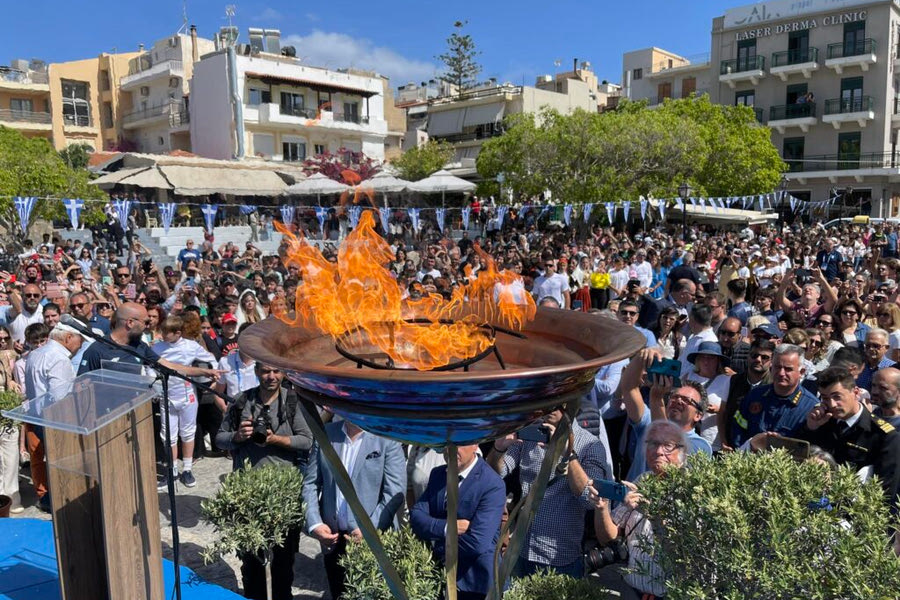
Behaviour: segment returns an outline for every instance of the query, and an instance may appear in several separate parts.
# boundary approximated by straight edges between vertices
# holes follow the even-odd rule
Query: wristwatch
[[[571,449],[562,459],[563,462],[568,463],[579,458],[578,455],[574,449]]]

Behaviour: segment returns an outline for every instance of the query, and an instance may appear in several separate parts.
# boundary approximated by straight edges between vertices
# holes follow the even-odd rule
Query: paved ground
[[[236,592],[241,593],[240,563],[233,554],[208,565],[204,564],[200,552],[215,539],[212,527],[200,519],[200,504],[202,500],[213,495],[224,477],[231,469],[231,460],[224,458],[206,458],[194,464],[193,470],[198,484],[192,489],[179,484],[176,490],[176,511],[178,519],[180,543],[180,561],[206,580]],[[306,536],[301,536],[300,549],[294,567],[294,599],[326,599],[331,597],[326,590],[327,585],[318,542]],[[36,507],[28,470],[24,468],[20,477],[20,485],[23,505],[27,507],[24,512],[13,516],[50,520],[50,515],[41,511]],[[172,559],[172,533],[169,515],[169,502],[166,494],[162,492],[159,496],[161,531],[164,558]]]

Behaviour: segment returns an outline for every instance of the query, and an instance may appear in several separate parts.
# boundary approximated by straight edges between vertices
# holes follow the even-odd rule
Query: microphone
[[[60,315],[60,323],[76,330],[81,334],[96,339],[102,338],[103,336],[99,335],[81,321],[71,315],[72,314],[65,313]]]

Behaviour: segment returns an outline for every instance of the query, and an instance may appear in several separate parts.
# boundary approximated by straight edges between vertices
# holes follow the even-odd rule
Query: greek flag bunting
[[[571,226],[571,219],[573,211],[574,205],[568,204],[564,206],[563,216],[566,226]]]
[[[530,208],[530,205],[525,204],[527,205],[523,205],[519,211],[519,218],[524,218]]]
[[[538,219],[542,218],[542,217],[550,211],[553,207],[554,206],[548,205],[544,205],[541,210],[538,216]]]
[[[119,199],[117,200],[113,200],[112,203],[114,209],[118,220],[123,229],[127,228],[127,221],[131,208],[132,200]]]
[[[282,222],[286,227],[290,228],[294,221],[295,213],[295,207],[291,205],[281,205],[280,209],[282,220]]]
[[[251,214],[257,210],[257,205],[252,205],[242,204],[239,208],[240,214],[245,216]]]
[[[390,207],[379,207],[379,216],[382,229],[386,236],[389,231]]]
[[[764,209],[764,198],[761,194],[757,197],[758,209],[761,213]]]
[[[63,204],[68,215],[73,229],[78,229],[80,225],[80,214],[84,207],[84,201],[81,199],[63,199]]]
[[[647,213],[648,201],[644,197],[640,197],[640,209],[641,219],[645,222]]]
[[[443,233],[445,224],[445,218],[446,208],[438,208],[434,210],[437,224],[439,231]]]
[[[606,202],[605,205],[607,215],[610,225],[614,224],[615,216],[615,203],[611,202]]]
[[[315,209],[316,217],[319,224],[320,230],[324,232],[324,226],[325,220],[327,216],[327,207],[317,206]]]
[[[359,220],[362,208],[357,205],[351,205],[348,210],[349,222],[351,228],[354,229],[358,226]]]
[[[462,220],[463,228],[466,232],[469,228],[470,219],[471,213],[471,207],[467,206],[461,209],[461,216]]]
[[[683,202],[681,198],[676,198],[675,200],[676,204],[676,207],[680,209],[680,210],[684,210],[684,206]]]
[[[503,224],[507,211],[508,210],[506,206],[501,206],[497,208],[498,229],[502,230]]]
[[[20,196],[14,198],[14,204],[19,217],[20,224],[23,234],[27,234],[27,230],[31,214],[37,201],[37,197],[24,197]]]
[[[666,203],[667,202],[665,199],[662,199],[658,200],[658,205],[657,207],[659,211],[660,215],[660,219],[663,220],[665,219]]]
[[[583,205],[583,214],[582,212],[583,221],[586,225],[589,222],[593,206],[593,203],[587,203]]]
[[[203,214],[206,229],[209,234],[212,234],[214,229],[218,209],[218,205],[212,204],[204,204],[200,206]]]
[[[690,197],[689,200],[692,206],[696,207],[697,203],[697,198],[693,197]]]
[[[419,231],[419,213],[420,209],[416,208],[408,208],[408,214],[414,231]]]
[[[624,220],[627,224],[628,221],[631,207],[631,203],[629,202],[622,202]]]
[[[175,202],[170,202],[168,203],[158,203],[158,208],[160,220],[166,234],[168,234],[170,228],[173,222],[175,213]]]

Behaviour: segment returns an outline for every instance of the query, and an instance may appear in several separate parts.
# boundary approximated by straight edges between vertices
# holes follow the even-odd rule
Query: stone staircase
[[[140,229],[139,235],[141,242],[157,256],[160,264],[173,264],[179,252],[186,247],[187,240],[193,240],[197,249],[201,246],[204,240],[202,227],[171,227],[167,235],[162,227]],[[214,232],[216,249],[228,242],[234,242],[243,252],[246,242],[250,240],[250,226],[223,226],[215,228]],[[271,239],[263,239],[253,244],[266,255],[276,254],[281,241],[281,234],[273,231]],[[167,263],[166,257],[172,261]],[[260,238],[264,237],[261,231]]]

